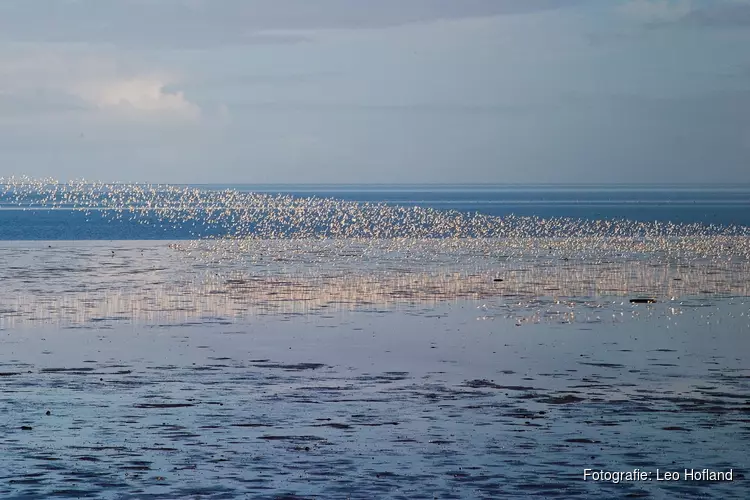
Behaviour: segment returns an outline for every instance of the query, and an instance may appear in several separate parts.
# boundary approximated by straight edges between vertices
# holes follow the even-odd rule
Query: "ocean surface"
[[[228,191],[264,193],[270,195],[289,195],[302,199],[311,197],[369,204],[383,204],[391,206],[420,207],[436,210],[504,217],[512,215],[589,220],[617,220],[726,226],[750,226],[750,185],[685,186],[599,185],[576,186],[546,185],[541,186],[463,185],[450,186],[428,185],[244,185],[216,185],[172,186],[183,191],[224,192]],[[27,196],[19,203],[16,192],[0,191],[0,240],[182,240],[232,234],[232,224],[209,224],[206,214],[191,214],[191,224],[166,224],[159,220],[158,211],[143,207],[136,217],[108,217],[97,203],[89,203],[84,211],[73,203],[61,203],[57,199],[54,207],[35,202],[35,198]],[[165,192],[166,186],[149,186],[154,193]],[[91,188],[77,188],[81,193]]]
[[[263,315],[242,323],[208,318],[170,325],[133,327],[113,320],[62,330],[54,326],[4,332],[0,344],[0,496],[4,499],[240,499],[289,500],[454,499],[479,500],[543,498],[576,499],[748,499],[748,395],[750,391],[748,301],[686,303],[678,315],[671,304],[582,307],[576,321],[515,325],[505,319],[505,304],[489,300],[478,304],[464,301],[347,314]],[[608,471],[645,470],[651,479],[641,481],[583,481],[584,468]],[[733,481],[691,481],[684,478],[684,469],[733,471]],[[680,473],[680,481],[658,481],[666,473]]]
[[[211,499],[295,499],[697,498],[750,499],[750,425],[750,186],[354,186],[168,186],[55,183],[25,179],[0,184],[0,466],[0,498]],[[645,471],[648,480],[619,482],[583,480],[586,467],[598,471]],[[683,471],[732,471],[732,481],[691,481]],[[664,473],[678,474],[678,481],[663,481]]]

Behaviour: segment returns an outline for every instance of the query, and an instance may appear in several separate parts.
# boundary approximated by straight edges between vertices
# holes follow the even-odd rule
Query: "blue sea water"
[[[649,222],[698,223],[720,226],[750,226],[750,185],[715,185],[708,187],[692,185],[655,186],[635,185],[385,185],[267,185],[196,185],[188,187],[203,190],[228,190],[309,197],[333,198],[348,201],[427,207],[437,210],[453,210],[466,213],[478,213],[499,217],[511,215],[551,218],[565,217],[588,220],[615,219]],[[57,208],[18,206],[8,194],[0,196],[0,240],[125,240],[190,239],[198,237],[221,236],[230,231],[227,227],[207,224],[199,220],[193,225],[175,225],[161,222],[155,213],[147,213],[138,219],[104,217],[96,211],[88,212],[66,208]]]

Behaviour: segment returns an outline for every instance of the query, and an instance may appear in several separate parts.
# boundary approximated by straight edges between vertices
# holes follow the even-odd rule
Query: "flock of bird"
[[[116,219],[132,219],[144,224],[159,224],[187,228],[198,238],[206,228],[219,228],[225,237],[267,239],[344,238],[566,238],[575,237],[640,238],[644,241],[675,238],[699,238],[703,237],[746,238],[750,235],[749,227],[620,220],[597,220],[508,216],[500,217],[481,214],[414,206],[396,206],[387,204],[347,201],[333,198],[303,197],[246,192],[231,189],[219,190],[198,188],[189,186],[87,182],[83,180],[64,183],[51,179],[34,179],[26,177],[0,178],[0,204],[5,207],[63,209],[79,210]],[[736,245],[739,240],[727,241],[727,245]]]

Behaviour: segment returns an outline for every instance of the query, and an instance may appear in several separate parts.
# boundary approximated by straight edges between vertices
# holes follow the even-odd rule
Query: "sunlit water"
[[[20,179],[1,182],[4,224],[23,236],[0,243],[0,431],[0,498],[451,498],[560,497],[747,498],[750,397],[750,230],[725,218],[715,222],[504,215],[299,193],[276,195],[229,188],[111,185]],[[608,470],[735,469],[733,483],[648,482],[619,484],[582,482],[584,467]],[[76,221],[73,231],[96,241],[33,241],[34,229],[54,235],[61,220]],[[104,234],[120,235],[116,242],[101,239]]]

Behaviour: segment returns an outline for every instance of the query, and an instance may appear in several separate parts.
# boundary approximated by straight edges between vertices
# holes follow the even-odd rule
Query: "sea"
[[[750,426],[750,185],[127,185],[22,179],[0,181],[0,499],[351,499],[643,498],[750,499]]]
[[[423,207],[438,210],[503,217],[508,215],[591,220],[626,220],[630,221],[712,225],[720,227],[735,226],[750,226],[750,185],[579,185],[432,185],[424,184],[402,185],[357,185],[231,184],[173,185],[175,189],[219,192],[260,193],[272,195],[287,195],[301,198],[314,197],[352,202],[412,207]],[[179,240],[223,236],[231,233],[232,227],[205,223],[199,217],[193,217],[195,224],[143,224],[144,220],[155,219],[155,212],[144,212],[137,218],[98,217],[90,212],[102,207],[90,204],[85,211],[70,204],[59,204],[53,208],[25,201],[19,204],[14,193],[0,192],[0,240]],[[165,190],[166,186],[154,185],[148,189]]]

